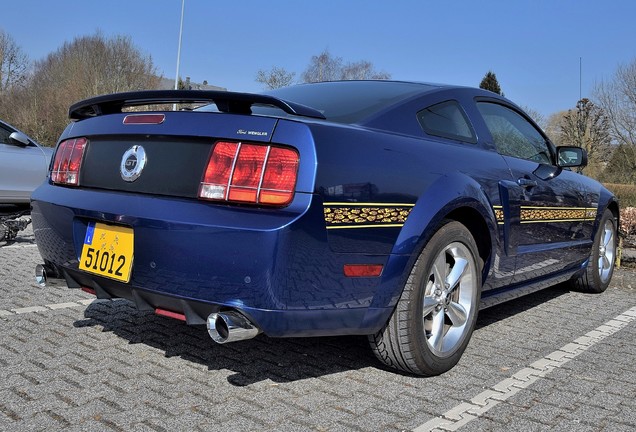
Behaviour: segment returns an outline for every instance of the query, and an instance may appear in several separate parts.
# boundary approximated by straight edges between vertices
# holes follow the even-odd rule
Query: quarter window
[[[417,114],[417,118],[422,128],[427,134],[473,143],[477,142],[474,132],[458,102],[454,101],[446,101],[426,108]]]
[[[502,105],[486,102],[478,102],[477,106],[493,138],[494,144],[500,154],[533,161],[538,163],[551,164],[552,160],[548,144],[542,134],[529,122],[521,115],[515,111]]]
[[[0,143],[9,143],[9,137],[12,132],[0,126]]]

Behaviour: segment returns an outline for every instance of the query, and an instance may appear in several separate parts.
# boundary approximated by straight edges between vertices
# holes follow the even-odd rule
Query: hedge
[[[620,202],[621,208],[636,207],[636,185],[630,184],[621,184],[605,183],[604,185],[617,196]]]

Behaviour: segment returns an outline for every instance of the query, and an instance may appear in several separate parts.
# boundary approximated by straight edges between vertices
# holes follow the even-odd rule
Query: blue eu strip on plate
[[[95,227],[95,222],[89,222],[86,233],[84,244],[91,245],[93,240],[94,233]]]

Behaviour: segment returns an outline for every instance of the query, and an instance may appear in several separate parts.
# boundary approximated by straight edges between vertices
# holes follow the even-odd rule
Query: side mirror
[[[9,137],[9,141],[13,144],[24,147],[30,145],[30,141],[26,135],[24,133],[16,131],[16,132],[11,133]]]
[[[580,147],[572,146],[558,146],[557,149],[557,166],[562,167],[584,167],[588,164],[588,159],[586,150]]]

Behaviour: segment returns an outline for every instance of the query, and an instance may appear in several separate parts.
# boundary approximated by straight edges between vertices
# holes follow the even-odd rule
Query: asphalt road
[[[292,339],[270,339],[262,335],[250,341],[215,346],[203,327],[189,327],[180,322],[136,310],[126,300],[98,301],[86,293],[65,288],[39,288],[33,281],[34,266],[41,261],[30,229],[11,244],[0,243],[0,431],[66,430],[71,431],[167,431],[178,430],[233,431],[388,431],[392,430],[533,431],[544,430],[585,431],[636,431],[636,271],[618,270],[611,287],[602,295],[580,294],[559,286],[481,312],[473,338],[459,365],[445,375],[432,378],[415,377],[384,369],[374,358],[363,337]]]

